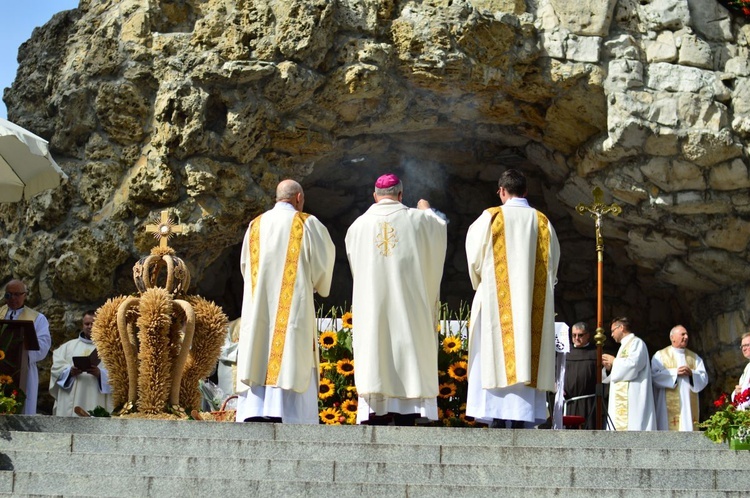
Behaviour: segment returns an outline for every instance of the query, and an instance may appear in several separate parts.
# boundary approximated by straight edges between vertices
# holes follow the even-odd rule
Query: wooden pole
[[[606,339],[603,326],[603,257],[604,245],[602,233],[602,215],[610,213],[617,217],[622,211],[618,204],[605,205],[602,200],[604,192],[597,186],[593,191],[594,201],[591,205],[578,204],[576,208],[579,214],[583,215],[588,212],[595,220],[595,227],[597,262],[597,326],[594,338],[597,350],[596,377],[596,413],[595,428],[600,431],[603,427],[603,394],[602,371],[602,361],[603,345]]]

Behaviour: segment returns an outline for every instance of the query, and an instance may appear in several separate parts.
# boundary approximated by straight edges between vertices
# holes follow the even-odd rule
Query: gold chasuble
[[[515,338],[509,276],[503,210],[499,207],[487,209],[491,215],[492,243],[495,265],[496,290],[498,298],[498,313],[500,318],[507,385],[517,384]],[[533,292],[531,311],[531,380],[527,385],[536,389],[541,348],[550,253],[550,231],[547,216],[536,210],[538,227],[535,257]]]
[[[317,365],[316,332],[313,293],[317,292],[324,296],[328,294],[332,275],[335,249],[326,229],[315,217],[286,207],[277,207],[255,218],[248,228],[244,243],[241,263],[245,284],[237,364],[237,392],[244,392],[251,386],[274,386],[303,393],[310,384],[310,373]]]

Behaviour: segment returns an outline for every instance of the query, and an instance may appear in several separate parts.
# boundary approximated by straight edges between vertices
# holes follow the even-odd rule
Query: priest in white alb
[[[85,312],[82,318],[82,329],[78,338],[68,341],[53,351],[53,362],[50,373],[49,393],[56,400],[53,409],[53,415],[70,417],[76,415],[75,411],[77,407],[85,412],[91,411],[99,406],[110,412],[114,409],[111,388],[108,382],[108,372],[104,364],[100,362],[96,365],[92,365],[86,370],[78,369],[74,363],[73,357],[89,357],[96,348],[91,338],[91,334],[95,313],[92,309]]]
[[[688,340],[688,333],[685,327],[680,324],[671,329],[669,336],[671,345],[657,352],[651,360],[652,379],[654,387],[654,394],[657,426],[657,430],[688,431],[697,430],[696,426],[699,421],[698,393],[706,387],[708,382],[708,376],[702,359],[695,353],[687,348]]]
[[[440,284],[447,245],[447,222],[434,211],[426,200],[421,199],[415,209],[402,204],[403,185],[395,174],[386,174],[377,179],[373,196],[376,202],[349,227],[346,237],[346,249],[353,277],[353,349],[355,368],[355,384],[359,395],[357,422],[373,425],[414,425],[418,416],[437,421],[438,367],[437,314]]]
[[[325,298],[330,290],[335,254],[335,247],[325,226],[314,216],[303,213],[304,193],[298,182],[286,179],[277,185],[275,206],[251,221],[244,239],[241,257],[241,269],[244,279],[244,289],[237,360],[236,386],[238,397],[236,421],[246,421],[318,424],[318,354],[314,291]]]
[[[25,305],[25,301],[29,294],[28,287],[21,280],[13,279],[6,284],[4,297],[6,303],[0,307],[0,316],[7,320],[33,321],[39,349],[27,351],[28,363],[27,375],[24,383],[19,386],[25,393],[26,397],[23,408],[22,415],[34,415],[37,411],[37,407],[39,383],[39,376],[37,364],[45,359],[51,346],[51,336],[49,330],[49,323],[45,315]]]
[[[603,370],[603,383],[610,383],[607,420],[607,429],[619,431],[649,431],[657,429],[655,413],[651,371],[648,351],[644,342],[631,331],[631,321],[626,317],[613,319],[611,326],[611,336],[620,346],[616,356],[602,354],[603,369],[609,372],[608,376]]]
[[[743,392],[750,387],[750,362],[745,367],[734,390],[731,395],[732,402],[735,398],[735,397]],[[740,348],[743,355],[746,359],[750,360],[750,332],[746,332],[741,337],[741,343]]]
[[[469,273],[475,293],[471,309],[469,336],[469,372],[466,415],[495,428],[520,428],[533,426],[545,422],[549,415],[546,404],[547,392],[555,392],[555,328],[554,291],[560,251],[555,231],[546,216],[530,206],[525,198],[527,191],[526,178],[519,170],[509,169],[502,174],[498,182],[498,193],[503,206],[486,209],[469,228],[466,238],[466,249]]]

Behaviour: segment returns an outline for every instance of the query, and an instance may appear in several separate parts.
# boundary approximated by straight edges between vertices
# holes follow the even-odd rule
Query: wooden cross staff
[[[163,210],[161,213],[160,221],[146,225],[146,233],[154,233],[154,237],[160,241],[160,248],[168,248],[168,239],[178,233],[183,233],[183,225],[175,224],[171,219],[167,210]]]
[[[604,245],[602,233],[602,217],[606,214],[617,216],[622,212],[622,208],[615,203],[606,206],[603,201],[603,192],[598,186],[593,189],[594,202],[588,206],[580,202],[576,208],[577,212],[582,215],[588,212],[595,220],[596,249],[597,253],[597,326],[594,338],[597,349],[597,356],[596,379],[597,383],[596,392],[596,430],[602,429],[603,394],[602,373],[602,354],[603,344],[606,339],[603,329],[603,253]]]

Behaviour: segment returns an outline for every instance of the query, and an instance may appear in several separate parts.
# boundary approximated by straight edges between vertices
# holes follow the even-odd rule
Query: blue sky
[[[57,12],[78,8],[78,0],[2,0],[2,15],[0,15],[0,117],[7,118],[7,109],[1,98],[5,88],[9,87],[14,81],[16,74],[18,49],[22,43],[29,39],[34,28],[44,25]]]

